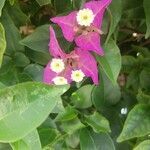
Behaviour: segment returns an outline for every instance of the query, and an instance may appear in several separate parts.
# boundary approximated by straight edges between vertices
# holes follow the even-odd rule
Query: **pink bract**
[[[66,67],[64,71],[60,73],[56,73],[51,70],[50,65],[51,61],[50,60],[44,70],[44,74],[43,81],[46,83],[51,84],[54,82],[51,80],[57,76],[62,76],[66,78],[69,84],[70,83],[72,82],[71,78],[71,74],[72,70],[77,70],[81,69],[87,77],[91,77],[94,83],[97,84],[98,84],[98,75],[97,64],[94,57],[87,51],[83,51],[83,50],[79,48],[75,48],[70,54],[66,54],[60,47],[56,38],[55,32],[54,31],[52,27],[50,27],[50,35],[49,50],[50,54],[55,58],[59,58],[63,59],[64,62]]]
[[[74,11],[69,14],[70,15],[64,16],[60,16],[52,18],[51,21],[57,24],[61,27],[64,37],[70,42],[72,42],[74,39],[76,43],[78,47],[79,47],[85,51],[93,51],[100,55],[103,55],[104,53],[100,43],[100,33],[99,33],[102,30],[100,30],[102,23],[102,21],[105,10],[111,2],[111,0],[99,0],[97,1],[91,1],[84,4],[84,8],[88,8],[92,10],[95,16],[94,20],[91,26],[93,29],[93,26],[96,30],[92,31],[94,30],[89,31],[86,33],[78,35],[77,33],[79,30],[79,26],[76,20],[77,11]],[[98,33],[98,29],[99,31]]]

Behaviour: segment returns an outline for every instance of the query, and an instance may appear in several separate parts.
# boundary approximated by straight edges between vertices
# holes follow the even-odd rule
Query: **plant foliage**
[[[63,86],[49,85],[43,83],[43,72],[45,67],[52,57],[49,52],[48,46],[50,39],[49,26],[53,27],[56,33],[56,37],[60,46],[67,54],[71,52],[75,44],[66,40],[59,26],[49,19],[58,16],[63,16],[75,10],[81,9],[84,3],[90,0],[0,0],[0,150],[63,150],[133,150],[150,150],[150,50],[150,0],[113,0],[105,12],[102,24],[102,30],[104,33],[101,37],[101,44],[104,50],[104,57],[92,52],[90,52],[97,62],[99,78],[99,84],[95,86],[90,78],[86,78],[81,82]]]

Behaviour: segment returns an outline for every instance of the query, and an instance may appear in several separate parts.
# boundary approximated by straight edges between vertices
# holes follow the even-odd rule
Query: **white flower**
[[[127,108],[122,108],[121,110],[121,114],[125,114],[123,115],[127,114]]]
[[[51,70],[57,73],[59,73],[63,71],[65,69],[65,65],[62,59],[59,59],[55,58],[53,59],[52,60],[50,66]]]
[[[90,26],[91,24],[94,20],[94,15],[92,11],[93,10],[91,10],[87,8],[85,9],[79,10],[79,12],[77,14],[77,21],[79,25],[86,26]]]
[[[78,82],[82,81],[85,76],[83,72],[81,71],[83,70],[74,70],[76,71],[72,71],[71,75],[71,79],[76,82]]]
[[[59,76],[56,77],[51,80],[53,81],[55,85],[64,85],[68,83],[66,78]]]

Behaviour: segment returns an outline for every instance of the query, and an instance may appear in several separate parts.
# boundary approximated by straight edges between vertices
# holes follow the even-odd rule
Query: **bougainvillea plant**
[[[98,84],[98,74],[97,65],[95,60],[93,56],[87,51],[83,51],[82,49],[75,47],[75,50],[73,51],[69,54],[64,53],[61,49],[56,38],[54,31],[52,27],[50,27],[50,41],[49,46],[50,54],[54,57],[47,65],[44,71],[44,82],[50,84],[63,85],[71,83],[73,81],[77,82],[81,82],[85,76],[87,77],[91,77],[94,83],[97,84]]]
[[[0,150],[150,150],[150,50],[150,0],[0,0]]]

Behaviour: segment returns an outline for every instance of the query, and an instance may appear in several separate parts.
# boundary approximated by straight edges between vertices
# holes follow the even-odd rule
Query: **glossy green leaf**
[[[46,85],[42,83],[31,82],[27,82],[10,87],[2,89],[0,92],[0,141],[5,142],[13,142],[22,138],[40,125],[48,116],[56,105],[57,101],[60,97],[67,89],[69,87],[63,86],[52,86]]]
[[[107,43],[109,40],[111,36],[114,32],[121,18],[122,12],[122,1],[120,0],[113,0],[112,3],[111,3],[109,8],[108,11],[110,17],[110,21],[111,21],[108,35],[105,43]]]
[[[138,105],[137,105],[130,111],[126,120],[122,131],[117,140],[119,142],[121,142],[132,138],[145,136],[146,135],[150,133],[150,105],[140,104]]]
[[[142,142],[137,146],[132,150],[149,150],[150,148],[150,140],[146,140]]]
[[[41,145],[41,144],[37,130],[35,130],[31,132],[27,135],[18,141],[17,141],[13,143],[11,143],[11,145],[13,149],[14,150],[42,150]]]
[[[150,1],[148,0],[144,0],[143,3],[145,13],[146,19],[147,30],[146,33],[145,38],[148,38],[150,35],[150,8],[149,10]]]
[[[21,44],[28,47],[33,50],[40,52],[44,52],[48,54],[46,55],[50,55],[47,53],[49,53],[48,51],[49,47],[48,46],[50,38],[49,37],[49,26],[51,25],[43,25],[39,27],[32,33],[32,34],[26,37],[22,40],[20,41],[20,45]],[[53,27],[55,30],[56,36],[62,49],[67,52],[67,50],[68,52],[71,44],[72,43],[70,43],[65,40],[64,39],[61,31],[60,28],[57,27],[59,26],[53,25]]]
[[[87,108],[92,106],[91,97],[91,95],[90,97],[93,87],[92,85],[86,85],[82,87],[73,93],[71,96],[72,103],[73,103],[75,107],[80,108]]]
[[[36,0],[40,6],[46,5],[51,3],[51,0]]]
[[[3,8],[6,0],[1,0],[0,3],[0,17],[2,13],[2,8]]]
[[[69,145],[69,147],[74,148],[76,148],[79,144],[80,141],[79,136],[79,131],[76,132],[68,136],[67,137],[65,141],[66,141],[67,145]]]
[[[61,129],[66,132],[66,133],[71,134],[75,132],[80,129],[85,127],[84,124],[82,124],[80,120],[76,117],[77,118],[75,118],[71,120],[65,121],[61,123]]]
[[[91,132],[91,136],[93,140],[96,147],[96,150],[115,150],[114,142],[113,141],[109,135],[105,133],[101,133],[97,134],[98,133]]]
[[[111,130],[109,125],[109,121],[103,116],[97,112],[95,112],[95,113],[91,115],[87,115],[85,116],[85,120],[84,121],[90,126],[91,126],[96,133],[105,132],[110,132]]]
[[[14,24],[14,23],[9,14],[7,10],[5,9],[3,10],[3,14],[1,20],[1,21],[4,27],[6,35],[6,40],[7,44],[6,49],[6,53],[11,54],[9,55],[13,55],[15,51],[24,51],[24,47],[23,46],[19,44],[20,39],[21,41],[21,36],[18,29],[17,28]]]
[[[64,121],[68,121],[73,119],[77,117],[77,113],[76,112],[72,107],[68,106],[69,107],[66,107],[64,111],[59,113],[58,115],[55,119],[55,121],[59,121],[63,122]]]
[[[99,66],[100,64],[101,66],[108,77],[113,83],[114,84],[116,84],[117,78],[119,74],[121,67],[121,58],[120,51],[118,47],[115,42],[111,39],[110,39],[108,43],[104,46],[105,54],[103,57],[98,56],[96,57],[98,62],[99,62]]]
[[[5,31],[1,23],[0,24],[0,68],[2,63],[3,57],[3,55],[5,51],[6,47],[5,33]]]
[[[30,48],[31,49],[38,51],[43,51],[41,52],[45,51],[48,52],[49,35],[49,25],[45,25],[38,27],[32,34],[26,37],[22,40],[20,42],[21,44]]]
[[[111,138],[108,134],[104,133],[99,133],[99,134],[92,132],[90,132],[90,131],[86,129],[82,129],[80,133],[80,146],[81,150],[115,150],[115,147],[113,142]]]
[[[42,128],[38,128],[40,129],[38,130],[41,142],[43,148],[47,146],[47,145],[51,145],[53,141],[57,140],[56,139],[59,135],[58,131],[55,129],[48,127],[40,127]]]
[[[97,150],[96,147],[96,146],[91,136],[89,131],[86,129],[82,129],[80,132],[80,146],[81,150]]]

